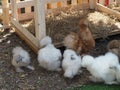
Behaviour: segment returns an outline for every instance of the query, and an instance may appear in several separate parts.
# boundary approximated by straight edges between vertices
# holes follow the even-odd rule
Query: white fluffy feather
[[[68,49],[64,51],[63,58],[62,67],[64,71],[64,77],[71,78],[73,78],[78,72],[81,67],[81,57],[80,56],[76,56],[78,55],[72,50]]]
[[[52,43],[52,39],[48,36],[44,37],[40,42],[40,47],[43,47]]]
[[[117,82],[120,83],[120,64],[117,65],[109,68],[115,71],[116,79]]]
[[[82,67],[86,67],[91,66],[94,62],[95,60],[93,59],[95,58],[89,55],[85,55],[84,57],[83,55],[82,61],[82,65],[81,63]]]
[[[91,58],[92,60],[91,61],[89,60],[90,58],[89,59],[90,55],[89,57],[84,56],[82,60],[82,66],[84,62],[85,67],[84,65],[84,67],[88,68],[87,69],[91,74],[94,78],[92,78],[92,81],[97,82],[102,81],[100,82],[105,82],[107,84],[115,84],[118,82],[114,81],[115,79],[115,75],[114,70],[112,70],[108,67],[116,65],[119,63],[118,57],[114,54],[109,52],[110,53],[107,53],[104,55],[99,56],[95,58],[93,56],[93,59],[91,55]]]
[[[55,71],[61,70],[60,69],[60,67],[62,55],[59,49],[55,48],[56,47],[52,44],[48,44],[48,45],[38,51],[38,61],[40,66],[48,70]]]
[[[19,67],[26,67],[32,70],[34,70],[34,67],[33,67],[29,65],[30,63],[30,57],[28,52],[26,51],[21,47],[15,47],[12,52],[13,54],[12,64],[16,69],[17,72],[23,72],[23,70]]]

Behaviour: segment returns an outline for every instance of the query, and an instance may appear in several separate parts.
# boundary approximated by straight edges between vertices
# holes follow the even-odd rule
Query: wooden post
[[[31,7],[25,7],[25,13],[30,13],[31,11]],[[24,0],[26,1],[28,0]]]
[[[35,8],[35,16],[34,14],[35,18],[35,32],[36,36],[40,41],[45,35],[46,37],[46,29],[45,16],[45,5],[44,0],[35,0],[35,4],[34,2],[35,6],[34,4]]]
[[[13,18],[17,21],[18,21],[18,12],[17,9],[18,11],[17,6],[17,1],[15,0],[11,0],[11,5],[12,17]]]
[[[72,5],[76,5],[77,4],[77,0],[73,0],[71,1]]]
[[[10,21],[9,17],[10,19],[9,12],[9,5],[8,0],[2,0],[2,4],[3,14],[3,24],[6,28],[7,26],[8,28]]]
[[[90,9],[95,9],[96,7],[96,0],[89,0],[89,5]]]
[[[99,3],[103,5],[105,4],[105,0],[99,0]]]

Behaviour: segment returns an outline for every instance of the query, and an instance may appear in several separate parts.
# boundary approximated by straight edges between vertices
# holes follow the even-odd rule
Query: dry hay
[[[87,18],[89,22],[89,27],[91,31],[95,36],[100,37],[102,36],[104,38],[108,36],[110,31],[120,28],[120,22],[119,24],[118,20],[115,16],[106,14],[107,13],[102,13],[97,11],[85,10],[80,10],[76,9],[76,10],[72,8],[71,10],[71,8],[65,11],[58,11],[60,12],[56,14],[52,13],[48,15],[46,15],[46,28],[47,32],[46,30],[47,35],[51,36],[53,40],[53,43],[61,43],[66,35],[71,31],[76,32],[78,30],[79,30],[78,22],[79,22],[81,18],[83,18],[86,13],[87,17]],[[34,24],[34,20],[30,21],[28,26],[26,28],[35,35],[35,33],[33,32],[35,29]]]
[[[120,29],[119,25],[120,27],[120,24],[117,18],[113,15],[109,15],[105,13],[101,13],[101,12],[96,11],[93,13],[89,13],[88,15],[89,25],[90,29],[94,34],[95,35],[98,37],[99,37],[103,36],[101,37],[106,38],[109,34],[109,33],[113,31],[113,30]]]
[[[108,8],[115,10],[119,12],[120,12],[120,3],[113,2],[112,4],[108,5]]]

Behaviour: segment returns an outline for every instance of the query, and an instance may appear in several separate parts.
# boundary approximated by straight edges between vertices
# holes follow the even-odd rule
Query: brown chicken
[[[95,47],[95,41],[92,34],[89,29],[88,26],[88,21],[85,19],[81,19],[79,23],[80,28],[81,29],[77,31],[77,33],[72,32],[65,37],[63,42],[65,47],[67,47],[67,48],[75,50],[77,53],[78,54],[84,54],[88,52],[94,47]]]
[[[114,53],[119,56],[120,59],[120,40],[113,40],[109,42],[107,46],[108,50],[109,51],[113,53]]]

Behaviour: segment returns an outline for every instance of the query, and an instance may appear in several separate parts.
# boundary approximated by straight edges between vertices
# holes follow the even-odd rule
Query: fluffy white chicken
[[[87,70],[91,73],[92,77],[91,75],[90,78],[93,82],[104,82],[106,84],[117,84],[117,82],[115,80],[116,76],[115,75],[115,71],[109,68],[112,66],[114,66],[118,65],[119,61],[117,56],[114,54],[109,52],[104,55],[99,56],[95,58],[89,55],[84,56],[82,59],[82,66],[86,68],[87,68]]]
[[[30,57],[28,52],[26,51],[21,47],[15,47],[12,52],[13,54],[12,65],[16,68],[16,72],[23,72],[25,71],[21,69],[21,67],[25,67],[29,69],[34,70],[34,67],[30,65]]]
[[[73,78],[79,71],[81,67],[81,57],[79,56],[76,55],[78,54],[74,53],[76,52],[70,49],[66,49],[68,50],[65,50],[63,56],[62,67],[65,73],[64,72],[64,77],[71,78]]]
[[[60,71],[61,70],[60,67],[62,55],[60,50],[55,47],[52,43],[52,41],[50,37],[48,36],[44,37],[40,42],[40,47],[42,47],[38,52],[38,61],[40,66],[48,70],[53,71]]]
[[[120,84],[120,64],[118,64],[118,65],[110,67],[111,70],[112,68],[115,72],[116,77],[116,81]]]

